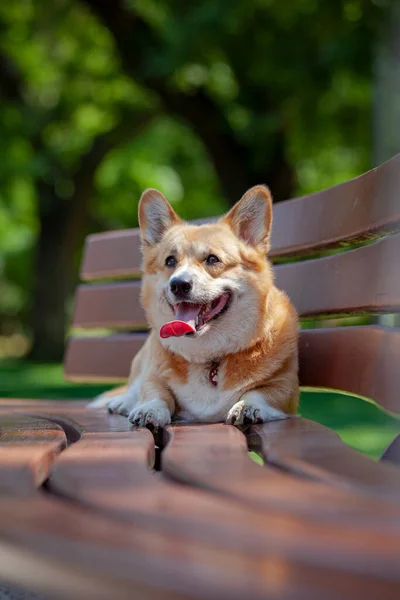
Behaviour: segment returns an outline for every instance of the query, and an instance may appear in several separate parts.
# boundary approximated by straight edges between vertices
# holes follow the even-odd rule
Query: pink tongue
[[[200,311],[201,306],[182,302],[175,307],[175,313],[176,319],[163,325],[160,330],[160,337],[165,338],[182,336],[188,333],[196,333],[195,325],[195,321]]]

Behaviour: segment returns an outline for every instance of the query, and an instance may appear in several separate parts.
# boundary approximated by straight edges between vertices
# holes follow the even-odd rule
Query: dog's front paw
[[[261,423],[263,422],[263,417],[262,419],[260,408],[252,404],[246,403],[246,401],[241,400],[235,404],[229,412],[226,421],[229,424],[239,427],[250,424]]]
[[[227,423],[239,427],[251,424],[256,424],[288,418],[288,415],[280,410],[275,408],[268,403],[267,399],[263,393],[257,390],[252,390],[244,394],[239,402],[236,403],[229,412],[227,418]]]
[[[112,398],[108,401],[107,406],[109,412],[119,414],[124,416],[128,416],[134,408],[137,399],[128,392],[123,394],[118,395]]]
[[[147,402],[136,407],[130,412],[129,419],[136,427],[146,427],[150,429],[157,429],[165,426],[171,423],[171,415],[166,403],[160,400],[152,400],[154,401]]]

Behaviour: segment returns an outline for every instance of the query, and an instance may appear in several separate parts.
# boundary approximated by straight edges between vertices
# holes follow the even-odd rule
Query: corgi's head
[[[265,318],[268,295],[273,286],[272,269],[266,257],[269,247],[269,237],[272,219],[272,201],[268,188],[260,185],[251,188],[227,214],[215,223],[197,226],[184,223],[159,191],[150,189],[143,193],[139,206],[139,215],[143,252],[143,270],[142,301],[150,325],[160,337],[160,341],[171,351],[181,355],[191,362],[206,362],[219,359],[226,355],[246,348],[256,340]]]

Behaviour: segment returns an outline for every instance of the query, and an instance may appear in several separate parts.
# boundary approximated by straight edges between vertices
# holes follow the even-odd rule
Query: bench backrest
[[[357,178],[321,192],[275,204],[271,257],[274,261],[277,285],[288,293],[302,318],[399,312],[400,300],[400,171],[400,170],[400,154],[383,165]],[[127,378],[132,357],[147,338],[145,316],[139,302],[140,286],[140,237],[137,228],[92,235],[87,238],[81,272],[82,279],[87,282],[77,289],[72,326],[80,332],[69,339],[65,363],[66,376],[71,380],[86,381],[119,381]],[[302,385],[337,389],[373,399],[387,409],[400,414],[400,330],[371,325],[354,327],[303,329],[300,338],[300,380]]]

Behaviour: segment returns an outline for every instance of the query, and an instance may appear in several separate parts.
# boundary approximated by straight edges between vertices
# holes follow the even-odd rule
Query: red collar
[[[209,380],[212,385],[216,387],[218,384],[218,380],[217,382],[218,377],[218,373],[219,363],[215,362],[213,362],[210,369],[209,374]]]

